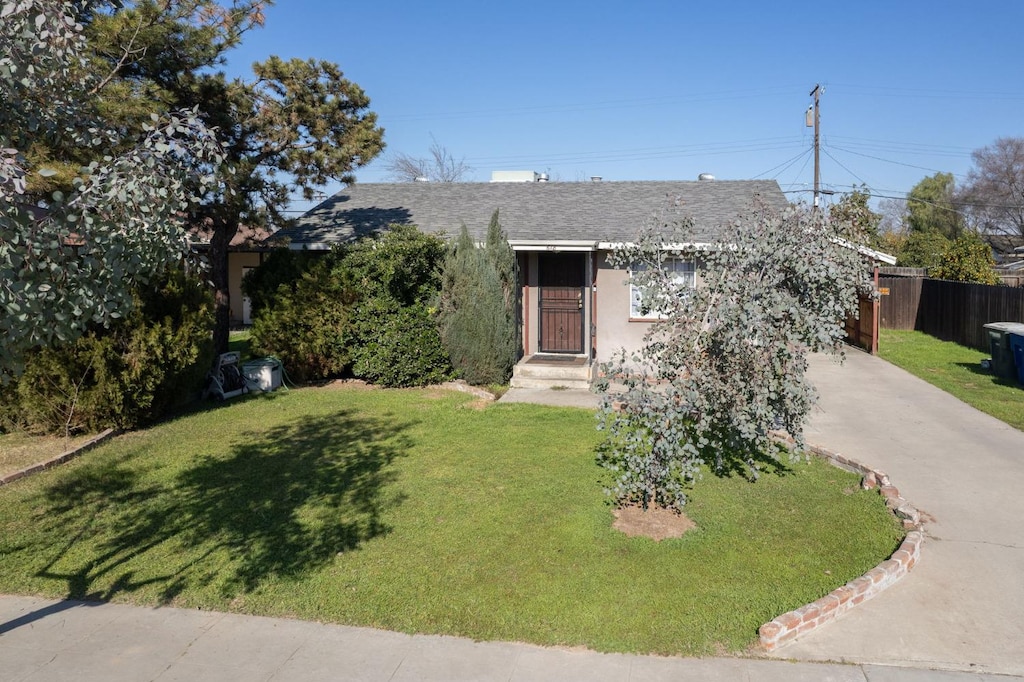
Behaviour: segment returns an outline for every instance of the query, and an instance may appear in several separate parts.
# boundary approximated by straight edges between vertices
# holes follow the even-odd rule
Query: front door
[[[584,333],[585,253],[539,253],[538,257],[539,301],[539,352],[583,354],[584,350]]]

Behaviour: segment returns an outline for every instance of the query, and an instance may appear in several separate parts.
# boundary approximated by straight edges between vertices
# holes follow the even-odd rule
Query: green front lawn
[[[1018,429],[1024,430],[1024,386],[1013,380],[997,378],[991,371],[981,367],[981,360],[990,357],[989,353],[979,351],[955,343],[942,341],[922,332],[886,330],[880,331],[879,354],[882,358],[960,399],[970,405]]]
[[[687,512],[699,527],[674,541],[629,538],[612,529],[592,451],[599,437],[590,411],[516,404],[482,407],[466,395],[435,390],[376,390],[328,387],[253,396],[117,438],[73,463],[0,489],[0,591],[224,610],[355,624],[405,631],[661,654],[708,654],[742,650],[753,642],[760,623],[819,597],[877,564],[894,550],[902,534],[877,493],[859,491],[856,477],[817,461],[794,464],[787,475],[763,475],[757,484],[707,475],[694,490]]]

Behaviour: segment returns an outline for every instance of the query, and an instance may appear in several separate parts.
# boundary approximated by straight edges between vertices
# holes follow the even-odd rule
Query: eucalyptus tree
[[[132,289],[188,251],[184,222],[199,195],[211,187],[212,170],[223,162],[222,148],[194,110],[170,110],[149,115],[136,131],[107,126],[97,109],[94,96],[97,79],[88,67],[88,46],[81,17],[87,5],[56,0],[5,0],[0,6],[0,185],[0,374],[5,379],[20,371],[26,351],[79,337],[89,324],[105,324],[131,307]],[[87,162],[67,173],[64,189],[32,190],[31,181],[59,173],[49,163],[32,160],[32,150],[41,145],[48,149],[79,149]]]
[[[665,220],[646,228],[636,242],[613,253],[612,264],[627,269],[646,306],[660,318],[650,327],[641,350],[632,356],[623,351],[602,368],[600,426],[605,433],[597,461],[611,473],[609,492],[619,504],[659,505],[677,510],[686,503],[686,492],[706,465],[716,472],[741,472],[755,479],[761,467],[781,458],[784,449],[772,435],[775,430],[787,431],[801,450],[804,424],[816,394],[806,375],[809,352],[841,353],[845,319],[857,306],[858,291],[867,289],[870,277],[856,246],[864,243],[863,224],[830,219],[822,213],[794,207],[781,215],[759,208],[724,228],[715,247],[696,248],[690,222]],[[695,288],[679,278],[671,260],[694,260],[699,282]]]

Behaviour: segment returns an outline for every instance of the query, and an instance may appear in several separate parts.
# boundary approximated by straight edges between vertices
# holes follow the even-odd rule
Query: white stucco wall
[[[605,362],[610,360],[614,352],[624,347],[630,350],[639,348],[650,323],[630,319],[630,292],[628,284],[628,273],[624,270],[613,268],[607,263],[607,253],[600,253],[598,257],[596,285],[596,329],[596,361]]]

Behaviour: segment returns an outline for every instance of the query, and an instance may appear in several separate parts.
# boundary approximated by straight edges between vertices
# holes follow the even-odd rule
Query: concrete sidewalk
[[[7,682],[175,682],[288,682],[353,681],[500,682],[657,682],[670,680],[800,682],[903,682],[984,680],[994,682],[1011,678],[967,673],[930,671],[885,666],[824,664],[748,659],[694,659],[614,655],[500,642],[477,643],[460,638],[406,635],[382,631],[288,620],[168,608],[152,609],[109,604],[92,604],[0,596],[0,680]]]

